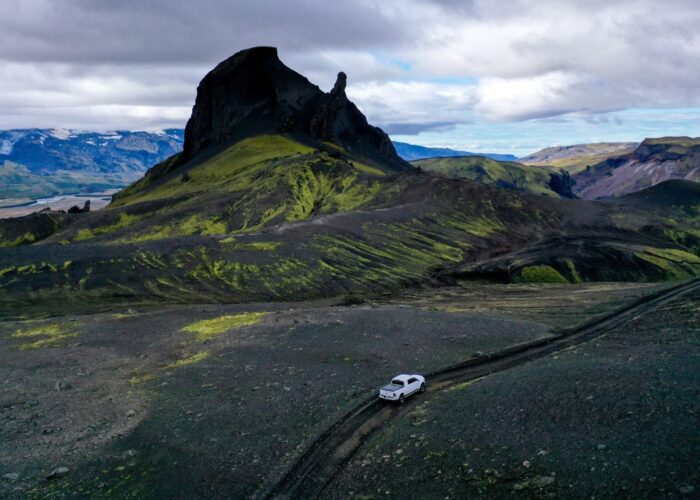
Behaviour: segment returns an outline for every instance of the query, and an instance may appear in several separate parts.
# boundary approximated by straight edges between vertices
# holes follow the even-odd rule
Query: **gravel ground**
[[[673,285],[673,283],[629,283],[607,282],[584,283],[573,285],[541,284],[482,284],[466,282],[461,286],[444,287],[426,294],[419,291],[409,290],[394,298],[389,302],[406,304],[416,307],[435,309],[448,312],[497,313],[516,319],[530,320],[549,325],[555,328],[567,328],[598,316],[610,314],[622,305],[637,300],[643,296]]]
[[[183,306],[148,312],[132,311],[0,324],[0,419],[0,477],[0,496],[68,496],[84,494],[130,497],[154,496],[173,498],[250,496],[267,483],[274,481],[313,437],[399,371],[426,371],[462,360],[479,351],[489,351],[548,335],[547,326],[490,314],[447,313],[392,305],[383,306],[319,307],[283,304],[252,306]],[[202,342],[181,329],[198,321],[252,310],[269,312],[259,324],[240,327]],[[45,477],[61,466],[69,469],[66,475],[45,481]]]
[[[413,409],[370,439],[324,494],[328,498],[428,498],[503,497],[608,498],[697,498],[700,487],[700,436],[698,429],[700,410],[700,293],[682,298],[589,343],[507,371],[418,399]]]

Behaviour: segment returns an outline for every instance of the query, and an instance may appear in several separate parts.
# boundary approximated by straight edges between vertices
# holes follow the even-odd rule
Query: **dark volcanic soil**
[[[623,498],[696,497],[700,487],[699,458],[700,373],[698,369],[700,338],[700,296],[697,292],[664,306],[660,311],[639,317],[619,329],[582,346],[489,377],[420,398],[411,410],[368,441],[348,467],[325,492],[326,498],[448,498],[487,497]]]
[[[19,473],[19,480],[0,480],[0,496],[87,493],[124,497],[149,495],[172,498],[249,496],[277,477],[314,436],[399,371],[427,371],[467,358],[479,351],[489,351],[547,335],[547,326],[488,314],[460,314],[421,310],[398,305],[290,308],[279,306],[257,306],[270,312],[259,324],[236,328],[204,342],[180,329],[197,321],[250,311],[252,306],[185,306],[146,313],[102,314],[36,321],[8,322],[0,325],[0,383],[4,384],[0,406],[3,424],[0,445],[0,474]],[[71,470],[65,477],[48,481],[42,479],[55,468],[65,466]]]
[[[561,311],[571,321],[580,321],[630,301],[649,290],[649,285],[600,284],[550,288],[546,286],[500,286],[428,291],[405,302],[341,307],[310,303],[236,306],[182,306],[150,311],[125,310],[120,312],[0,323],[0,416],[3,422],[0,444],[0,475],[18,473],[18,480],[0,480],[0,496],[12,496],[84,493],[140,497],[146,494],[164,497],[250,496],[270,485],[319,433],[398,371],[428,371],[468,358],[478,351],[487,352],[547,335],[550,327],[561,326],[554,316],[541,315],[547,324],[523,320],[536,316],[536,309]],[[202,320],[251,312],[268,312],[257,324],[237,327],[205,340],[181,329]],[[48,481],[43,478],[58,466],[71,469],[65,477]],[[474,308],[470,312],[455,312],[445,304]],[[578,315],[569,297],[581,296]],[[492,297],[503,297],[496,308]]]

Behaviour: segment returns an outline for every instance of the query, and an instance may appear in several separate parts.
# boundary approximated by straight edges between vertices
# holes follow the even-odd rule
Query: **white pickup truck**
[[[424,392],[425,388],[425,379],[422,375],[413,374],[415,375],[401,374],[393,378],[390,384],[383,387],[379,390],[379,398],[390,401],[397,401],[402,404],[403,404],[405,398],[417,392]]]

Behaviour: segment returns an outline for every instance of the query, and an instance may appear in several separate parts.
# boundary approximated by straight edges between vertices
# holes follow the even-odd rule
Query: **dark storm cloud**
[[[432,123],[418,123],[414,124],[398,123],[390,123],[382,124],[383,130],[389,134],[396,135],[416,135],[423,132],[432,131],[446,131],[454,129],[461,122],[434,122]]]
[[[148,63],[163,64],[216,62],[240,49],[257,45],[276,45],[290,52],[351,48],[355,50],[373,45],[388,46],[400,44],[408,35],[371,2],[330,2],[326,0],[307,0],[300,2],[283,0],[240,1],[212,0],[72,0],[60,1],[38,0],[2,0],[5,14],[0,21],[0,58],[9,61],[58,62],[84,64],[121,64]]]
[[[2,128],[39,126],[133,128],[148,126],[183,126],[192,105],[197,83],[209,69],[238,50],[257,45],[277,45],[282,61],[327,90],[341,69],[349,75],[348,92],[372,122],[405,133],[435,130],[436,124],[466,123],[471,120],[518,121],[580,113],[587,116],[636,107],[690,107],[700,105],[700,87],[696,84],[700,68],[700,4],[695,0],[483,0],[359,0],[348,2],[321,0],[0,0],[0,121]]]

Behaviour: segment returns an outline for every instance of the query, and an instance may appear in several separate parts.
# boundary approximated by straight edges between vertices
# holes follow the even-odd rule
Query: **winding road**
[[[410,402],[402,406],[381,401],[373,394],[323,432],[272,488],[261,494],[258,498],[317,498],[368,437],[379,430],[390,419],[403,414],[411,408]],[[460,363],[426,375],[428,383],[426,393],[441,391],[454,384],[476,379],[517,366],[585,342],[604,334],[630,320],[647,313],[668,302],[700,288],[700,279],[695,279],[644,297],[634,303],[612,313],[560,334],[505,349]]]

